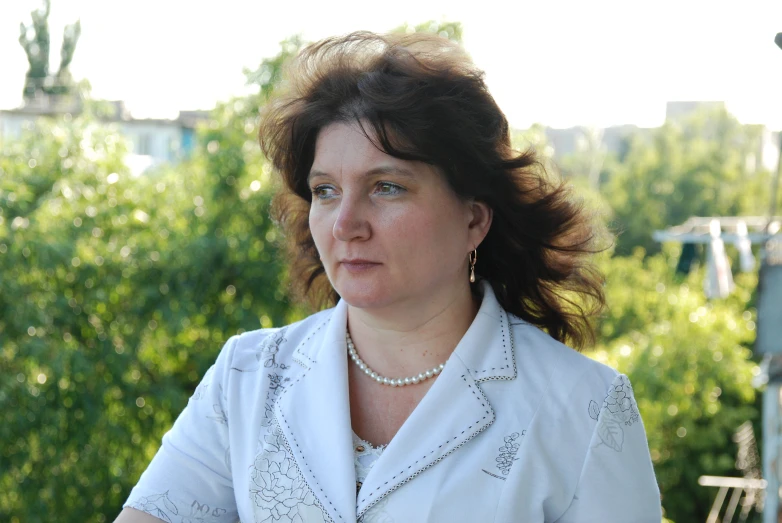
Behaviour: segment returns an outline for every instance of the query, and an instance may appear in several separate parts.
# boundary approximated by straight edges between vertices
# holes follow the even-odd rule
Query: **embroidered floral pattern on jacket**
[[[227,425],[228,422],[227,417],[221,405],[217,403],[213,404],[214,416],[207,416],[207,418],[215,421],[222,424]]]
[[[622,451],[624,440],[624,426],[633,426],[640,418],[632,387],[627,377],[619,374],[614,380],[599,409],[595,400],[590,401],[588,411],[591,418],[598,421],[597,433],[602,443],[618,452]]]
[[[264,429],[259,440],[256,458],[250,469],[250,497],[252,501],[256,523],[282,523],[325,522],[326,519],[313,493],[299,471],[293,458],[286,449],[284,436],[274,416],[274,404],[289,378],[284,378],[278,374],[269,374],[270,382],[264,414],[261,424]]]
[[[288,382],[291,378],[284,378],[278,374],[269,374],[270,383],[269,388],[275,396],[279,394],[284,388],[284,384]]]
[[[276,362],[276,356],[279,351],[280,345],[287,340],[284,336],[286,332],[286,328],[282,328],[262,344],[261,350],[257,357],[263,360],[263,366],[266,368],[277,368],[284,369],[288,367],[284,364],[280,364]]]
[[[209,387],[209,383],[204,379],[198,386],[193,394],[192,399],[196,401],[203,399],[206,394],[206,392]]]
[[[515,441],[521,436],[517,431],[504,438],[505,444],[499,448],[500,453],[496,460],[498,469],[502,472],[503,475],[508,475],[513,464],[517,459],[515,456],[521,445]]]
[[[270,382],[264,407],[265,411],[261,424],[264,427],[268,427],[272,424],[274,417],[273,410],[277,397],[284,389],[285,385],[290,379],[286,377],[284,378],[279,374],[268,374]]]
[[[258,454],[251,470],[251,484],[250,493],[254,506],[254,510],[257,522],[275,522],[290,523],[302,520],[300,509],[308,507],[316,508],[315,497],[301,476],[292,459],[288,457],[284,450],[269,452],[265,451]]]
[[[277,356],[279,352],[281,344],[286,341],[285,334],[288,327],[283,327],[264,337],[253,349],[241,353],[232,362],[231,370],[241,372],[257,372],[262,366],[267,369],[287,369],[288,365],[277,362]]]
[[[137,501],[128,505],[128,506],[147,513],[169,523],[174,523],[173,516],[180,516],[180,509],[170,499],[167,491],[160,494],[142,497]],[[191,504],[188,510],[182,510],[181,523],[211,523],[216,521],[227,512],[224,508],[212,508],[207,504],[202,504],[195,500]]]
[[[172,521],[169,514],[178,515],[178,509],[174,503],[168,498],[168,491],[160,494],[142,497],[136,501],[127,505],[135,509],[152,515],[164,521],[171,523]]]
[[[194,500],[190,507],[189,515],[182,517],[182,523],[208,523],[225,514],[227,511],[221,508],[212,508],[208,505],[199,503]]]

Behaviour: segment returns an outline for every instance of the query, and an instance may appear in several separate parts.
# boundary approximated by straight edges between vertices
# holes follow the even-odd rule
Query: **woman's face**
[[[468,253],[486,236],[491,220],[491,211],[485,204],[460,200],[437,169],[424,163],[401,160],[388,155],[377,149],[355,124],[335,123],[322,129],[317,140],[314,160],[308,182],[313,195],[309,218],[310,229],[329,280],[339,295],[353,307],[376,308],[408,304],[421,304],[421,300],[435,300],[469,289],[467,263]]]

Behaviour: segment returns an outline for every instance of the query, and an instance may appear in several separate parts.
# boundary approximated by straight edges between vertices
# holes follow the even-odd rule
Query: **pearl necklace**
[[[440,374],[443,369],[445,364],[443,363],[433,368],[412,377],[398,378],[388,378],[380,375],[374,371],[361,359],[356,350],[350,335],[346,331],[346,340],[349,354],[351,358],[363,372],[378,383],[395,387],[417,384]]]

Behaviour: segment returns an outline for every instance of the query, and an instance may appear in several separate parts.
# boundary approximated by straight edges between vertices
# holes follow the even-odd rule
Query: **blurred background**
[[[782,51],[773,40],[782,27],[782,3],[777,1],[517,2],[400,1],[374,7],[358,1],[310,2],[193,1],[1,0],[0,13],[0,521],[18,523],[51,521],[110,522],[222,345],[233,333],[288,323],[310,312],[289,301],[279,234],[268,213],[276,182],[256,140],[258,111],[279,86],[281,68],[306,42],[355,30],[434,32],[462,43],[485,74],[488,85],[511,122],[517,148],[536,147],[552,171],[569,180],[618,235],[614,250],[600,257],[610,309],[597,321],[598,341],[586,353],[630,375],[646,428],[667,519],[676,523],[708,521],[716,498],[723,517],[737,491],[735,520],[761,521],[763,499],[760,479],[769,483],[766,505],[776,505],[778,484],[769,475],[779,415],[775,362],[758,343],[759,315],[778,310],[763,275],[782,263],[782,254],[768,255],[778,244],[782,203],[778,182],[782,117]],[[745,480],[741,488],[721,487],[724,476]]]

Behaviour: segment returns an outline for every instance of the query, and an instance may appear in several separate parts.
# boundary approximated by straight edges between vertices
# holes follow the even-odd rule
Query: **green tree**
[[[580,135],[577,140],[577,152],[565,156],[559,160],[559,167],[566,178],[583,180],[582,184],[593,191],[600,191],[601,180],[605,167],[605,163],[608,158],[608,154],[603,143],[604,129],[595,127],[579,127]]]
[[[43,8],[31,12],[32,23],[28,26],[20,22],[20,34],[19,41],[26,53],[29,65],[24,88],[24,95],[25,99],[33,97],[38,90],[43,88],[44,83],[49,74],[49,57],[50,39],[48,23],[48,19],[50,12],[50,0],[44,0]]]
[[[286,39],[280,43],[280,51],[275,57],[264,59],[258,68],[254,70],[245,68],[244,73],[246,77],[248,85],[258,86],[259,90],[258,97],[251,97],[255,102],[248,104],[248,108],[257,109],[271,98],[283,79],[284,70],[287,63],[297,55],[304,45],[301,35],[295,35]]]
[[[115,130],[98,124],[87,115],[68,121],[41,121],[17,142],[3,143],[0,171],[0,373],[12,379],[0,381],[0,521],[49,522],[53,513],[62,521],[107,521],[115,516],[133,484],[155,452],[162,437],[227,338],[236,332],[290,322],[295,313],[285,297],[284,269],[277,251],[277,232],[268,215],[272,187],[269,167],[255,150],[245,150],[241,144],[253,142],[256,128],[236,119],[236,104],[216,111],[212,125],[200,131],[202,146],[191,161],[141,178],[131,178],[123,162],[125,143]]]
[[[76,46],[81,34],[81,24],[79,19],[75,23],[68,25],[64,28],[63,41],[60,54],[60,64],[57,72],[54,77],[55,83],[47,90],[51,94],[64,95],[72,92],[75,82],[70,72],[69,67],[73,59]]]
[[[435,34],[458,43],[462,43],[463,28],[461,22],[445,21],[439,21],[431,20],[417,25],[413,25],[406,23],[392,30],[392,32],[399,33],[422,33]]]
[[[752,358],[751,346],[755,332],[755,312],[752,306],[752,292],[756,286],[757,274],[738,275],[736,292],[724,301],[706,301],[702,289],[703,271],[696,271],[685,282],[674,278],[675,252],[646,257],[642,250],[637,250],[632,256],[603,259],[602,269],[607,275],[606,292],[609,308],[598,324],[599,342],[591,356],[628,374],[633,384],[648,438],[651,454],[667,517],[676,522],[705,521],[716,492],[699,486],[697,480],[700,475],[735,476],[736,447],[730,436],[745,421],[759,422],[758,398],[750,381],[760,371]]]
[[[534,148],[541,157],[546,161],[550,161],[553,157],[554,151],[550,144],[546,135],[546,128],[541,124],[534,124],[526,130],[511,129],[511,140],[513,147],[519,150],[525,150],[529,148]]]
[[[607,161],[600,178],[605,181],[598,187],[615,214],[613,227],[619,232],[617,254],[627,255],[636,247],[642,247],[649,253],[659,252],[660,247],[652,240],[652,231],[683,223],[692,216],[705,216],[756,215],[768,206],[769,173],[762,170],[755,172],[747,167],[748,159],[757,152],[761,129],[756,126],[743,126],[724,110],[700,112],[680,123],[668,122],[647,136],[637,134],[628,141],[625,152],[614,161]]]
[[[29,67],[23,92],[25,99],[33,98],[37,92],[55,95],[64,95],[72,92],[74,85],[69,69],[81,31],[80,20],[66,26],[64,32],[59,69],[53,76],[49,71],[50,45],[50,36],[48,20],[51,8],[51,0],[43,0],[43,6],[31,13],[31,24],[20,23],[20,31],[19,42],[27,56]]]

